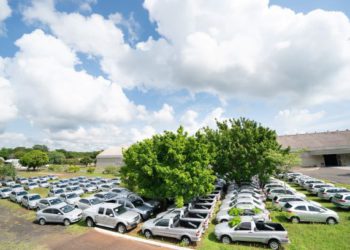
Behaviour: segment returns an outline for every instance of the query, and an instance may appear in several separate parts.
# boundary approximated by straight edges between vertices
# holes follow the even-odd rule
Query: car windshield
[[[59,189],[55,191],[56,194],[60,194],[65,192],[64,191],[63,189]]]
[[[31,200],[36,200],[41,199],[40,195],[32,195],[34,196],[30,196],[29,199],[29,200],[33,201]]]
[[[27,194],[29,194],[25,191],[20,191],[22,192],[18,192],[17,195],[19,196],[23,196]]]
[[[93,185],[89,184],[87,184],[86,187],[93,187]]]
[[[139,207],[143,205],[143,201],[141,199],[137,199],[133,201],[132,200],[132,204],[136,207]]]
[[[126,212],[127,211],[125,207],[121,206],[113,209],[115,213],[120,215]]]
[[[63,202],[59,199],[53,199],[50,201],[51,205],[55,205],[60,203]]]
[[[13,186],[13,188],[17,188],[22,186],[17,184]]]
[[[68,193],[67,198],[74,198],[78,197],[77,194],[73,193],[69,194]]]
[[[74,207],[67,205],[65,206],[60,208],[60,210],[64,213],[68,213],[74,210]]]
[[[73,187],[70,189],[75,190],[79,190],[79,187]]]
[[[0,191],[2,192],[10,192],[12,190],[8,188],[5,188]]]
[[[102,203],[102,201],[101,200],[97,198],[94,198],[90,200],[91,205],[94,205]]]
[[[107,193],[106,195],[105,193],[105,198],[108,199],[112,198],[116,196],[116,194],[112,193]]]
[[[37,184],[33,183],[30,183],[29,186],[35,186]]]

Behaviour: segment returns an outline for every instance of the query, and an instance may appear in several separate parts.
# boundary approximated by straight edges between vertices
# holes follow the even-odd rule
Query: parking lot
[[[293,169],[297,172],[301,172],[301,173],[309,175],[316,178],[325,179],[335,183],[341,183],[350,184],[350,167],[344,167],[332,167],[312,168],[301,168]]]

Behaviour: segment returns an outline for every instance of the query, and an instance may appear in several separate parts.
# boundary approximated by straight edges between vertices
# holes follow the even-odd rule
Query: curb
[[[180,247],[165,243],[163,243],[151,240],[148,240],[132,236],[126,235],[127,234],[122,234],[115,232],[110,231],[105,229],[98,228],[94,228],[94,230],[100,233],[106,234],[112,236],[122,238],[139,242],[143,243],[160,247],[164,247],[169,249],[178,250],[193,250],[189,248]]]

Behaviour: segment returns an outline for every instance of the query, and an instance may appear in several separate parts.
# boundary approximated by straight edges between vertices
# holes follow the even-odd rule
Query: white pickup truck
[[[131,211],[127,211],[122,205],[118,204],[103,203],[101,204],[95,205],[83,211],[83,218],[86,222],[89,227],[93,227],[95,225],[112,228],[116,228],[119,233],[123,233],[136,227],[141,220],[140,216],[137,212]]]
[[[178,239],[186,246],[192,242],[196,242],[200,241],[201,236],[203,232],[203,222],[198,221],[184,220],[180,219],[180,215],[167,214],[162,217],[149,220],[144,223],[142,227],[142,232],[146,238],[151,238],[154,236],[161,236]]]
[[[215,234],[218,240],[222,241],[224,244],[228,244],[232,242],[251,242],[267,244],[270,248],[275,250],[280,249],[281,244],[289,243],[288,234],[282,225],[278,223],[271,223],[248,221],[244,221],[239,224],[231,228],[228,222],[221,223],[215,226]]]

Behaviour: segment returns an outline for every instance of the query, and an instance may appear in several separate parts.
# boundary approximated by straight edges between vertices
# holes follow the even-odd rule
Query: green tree
[[[254,121],[243,118],[238,119],[232,119],[221,122],[217,122],[217,130],[210,130],[204,131],[208,136],[207,140],[214,144],[213,151],[214,149],[212,165],[217,173],[230,179],[234,179],[239,183],[245,181],[249,181],[254,176],[258,176],[261,183],[265,182],[269,176],[275,172],[279,164],[280,163],[271,157],[270,156],[271,152],[276,152],[282,154],[287,154],[290,149],[282,149],[276,140],[277,136],[276,132]]]
[[[46,152],[50,151],[49,150],[49,148],[45,145],[35,145],[31,148],[34,150],[40,150]]]
[[[6,160],[9,159],[10,156],[12,152],[12,149],[8,148],[1,148],[0,151],[0,157],[2,157]]]
[[[214,188],[213,184],[216,178],[212,170],[208,167],[210,160],[210,155],[208,152],[208,145],[197,139],[193,136],[189,136],[181,126],[176,133],[165,131],[164,134],[154,136],[150,139],[146,139],[131,146],[123,152],[123,159],[125,164],[121,169],[122,179],[131,189],[149,198],[159,198],[164,200],[168,198],[175,200],[178,207],[182,207],[184,203],[197,196],[204,195],[210,193]]]
[[[95,161],[89,157],[83,157],[80,161],[81,164],[83,164],[87,166]]]
[[[60,152],[56,151],[50,151],[49,153],[48,151],[49,163],[54,164],[63,164],[65,162],[65,158],[66,159],[64,154]]]
[[[299,150],[297,151],[292,152],[270,151],[268,153],[268,157],[278,165],[278,169],[276,171],[280,173],[284,173],[290,171],[292,167],[299,166],[301,166],[300,165],[302,161],[300,155],[305,151],[303,150]]]
[[[11,164],[2,164],[0,161],[0,178],[8,177],[12,177],[10,178],[14,179],[16,175],[16,171],[15,167]]]
[[[42,166],[48,163],[49,162],[49,158],[47,153],[40,150],[33,150],[29,152],[23,155],[24,156],[20,159],[20,163],[24,166],[28,166],[28,171],[31,167],[34,170],[38,167]]]
[[[32,149],[28,149],[24,147],[17,147],[15,148],[14,148],[11,155],[9,156],[12,158],[19,159],[25,155],[23,154],[25,154],[31,150]]]

